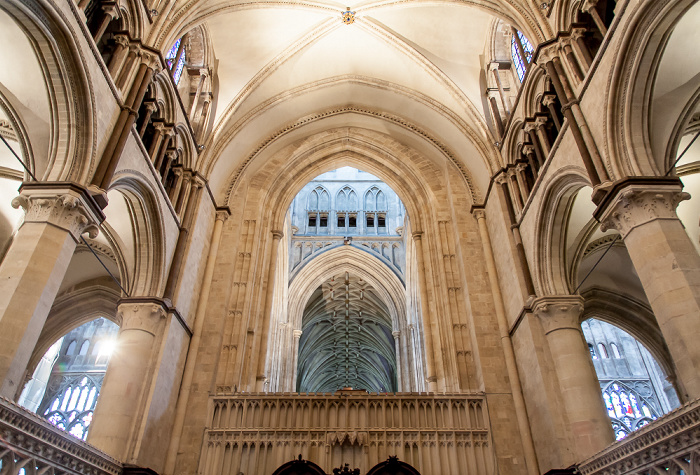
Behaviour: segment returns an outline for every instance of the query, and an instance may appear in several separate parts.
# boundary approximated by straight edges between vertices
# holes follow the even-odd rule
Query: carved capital
[[[24,223],[48,223],[69,232],[76,242],[80,242],[80,236],[86,231],[93,240],[99,234],[97,225],[105,219],[104,215],[85,189],[77,185],[69,184],[55,184],[43,182],[39,183],[23,184],[20,190],[20,195],[12,200],[12,206],[17,209],[21,206],[25,212]]]
[[[581,10],[588,13],[589,12],[597,6],[598,0],[584,0],[581,5]]]
[[[533,120],[532,118],[527,120],[523,127],[523,132],[528,133],[535,131],[537,126],[534,119]]]
[[[165,318],[167,314],[167,310],[163,303],[155,299],[124,299],[119,302],[118,310],[118,314],[122,322],[120,327],[120,331],[131,330],[142,330],[155,336],[161,323]]]
[[[293,330],[293,335],[294,339],[300,339],[301,336],[303,332],[302,330]]]
[[[274,240],[280,240],[282,239],[284,235],[283,231],[279,230],[273,230],[271,231],[273,239]]]
[[[396,341],[397,340],[400,338],[401,332],[399,331],[394,331],[393,330],[392,335]]]
[[[416,231],[412,232],[412,237],[414,241],[418,241],[422,239],[423,232],[421,231]]]
[[[600,218],[601,230],[615,229],[622,235],[623,239],[635,228],[654,220],[661,219],[673,220],[677,219],[676,208],[681,201],[689,199],[690,195],[682,190],[681,182],[676,179],[670,182],[653,184],[649,183],[630,184],[622,187],[614,187],[611,191],[611,199],[604,199],[596,213]]]
[[[533,312],[541,321],[545,334],[564,329],[574,329],[580,332],[580,325],[579,320],[584,308],[583,298],[580,296],[550,296],[548,297],[542,297],[534,300],[532,306]]]
[[[159,64],[159,56],[153,52],[147,51],[142,49],[139,53],[141,60],[141,62],[151,69],[156,69]]]
[[[508,183],[508,181],[507,172],[503,172],[496,176],[494,180],[498,185],[503,185]]]
[[[548,117],[544,116],[540,116],[535,119],[536,126],[539,127],[537,128],[545,126],[548,123],[549,119]]]
[[[549,107],[549,106],[554,104],[555,102],[556,96],[552,94],[548,94],[543,96],[542,103],[545,107]]]
[[[226,207],[225,209],[219,208],[216,212],[216,220],[219,221],[225,222],[227,220],[230,215],[230,211]]]
[[[525,163],[518,163],[516,166],[516,171],[519,172],[524,172],[527,168],[528,165]]]
[[[534,147],[533,145],[524,145],[522,148],[522,150],[523,154],[527,156],[534,155],[535,152]]]
[[[559,46],[558,42],[554,42],[541,48],[538,54],[537,60],[538,64],[543,66],[547,63],[551,61],[556,57],[558,57],[559,51]]]
[[[124,34],[115,34],[114,37],[115,43],[119,46],[123,47],[124,48],[128,47],[130,42],[128,36]]]
[[[484,219],[486,218],[486,214],[484,209],[482,208],[476,208],[471,211],[476,220]]]

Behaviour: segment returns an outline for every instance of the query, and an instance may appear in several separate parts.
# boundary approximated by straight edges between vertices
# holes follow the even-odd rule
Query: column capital
[[[537,125],[534,118],[528,118],[523,126],[523,130],[525,133],[529,133],[535,131],[537,126]]]
[[[168,308],[166,304],[162,299],[144,297],[142,298],[131,298],[121,299],[118,303],[117,313],[121,320],[120,331],[129,330],[141,330],[156,336],[158,328],[162,320],[164,320],[168,313]]]
[[[159,57],[156,53],[146,50],[140,49],[139,53],[142,63],[146,65],[149,69],[156,69],[160,62]]]
[[[47,223],[69,232],[75,241],[79,243],[84,232],[88,232],[91,238],[95,238],[98,233],[98,225],[104,220],[105,216],[99,206],[85,188],[77,184],[68,182],[26,182],[20,188],[20,195],[12,200],[11,204],[15,209],[22,207],[25,213],[23,224],[28,223]]]
[[[230,209],[227,207],[217,207],[216,210],[216,220],[218,220],[224,222],[227,220],[231,213]]]
[[[549,119],[547,116],[539,116],[535,118],[535,123],[537,128],[541,127],[547,124],[547,123]]]
[[[487,218],[486,217],[485,209],[483,208],[474,208],[472,211],[473,216],[478,220],[483,219]]]
[[[556,95],[554,94],[545,94],[542,100],[542,104],[546,107],[547,107],[554,104],[555,103]]]
[[[302,330],[293,330],[293,335],[294,339],[300,339],[301,336],[303,332]]]
[[[673,220],[677,219],[676,208],[680,202],[690,198],[689,194],[682,191],[683,185],[677,177],[634,177],[615,182],[609,191],[605,194],[593,216],[600,221],[602,230],[615,229],[625,238],[631,231],[637,227],[657,219]]]
[[[283,238],[284,234],[284,232],[280,230],[272,230],[271,233],[273,237],[273,239],[277,240],[281,240]]]
[[[414,241],[418,241],[422,239],[423,233],[422,231],[416,231],[412,232],[412,237]]]
[[[128,35],[121,33],[116,33],[118,34],[114,34],[114,39],[116,44],[120,46],[125,48],[129,45],[130,41]]]
[[[535,151],[534,146],[531,144],[526,144],[522,146],[522,151],[526,156],[533,155],[534,155]]]
[[[399,331],[392,331],[392,336],[393,336],[395,340],[399,339],[401,332]]]
[[[591,9],[595,8],[598,2],[598,0],[584,0],[581,4],[581,10],[588,13]]]
[[[559,51],[559,44],[557,41],[553,41],[553,42],[545,46],[540,48],[537,58],[537,63],[543,66],[547,63],[551,61],[556,57],[558,57]]]
[[[545,334],[548,334],[557,330],[566,329],[574,329],[580,331],[580,324],[579,320],[584,308],[584,302],[583,297],[576,295],[567,295],[563,296],[553,296],[541,297],[534,300],[532,304],[533,313],[539,318],[542,324]]]

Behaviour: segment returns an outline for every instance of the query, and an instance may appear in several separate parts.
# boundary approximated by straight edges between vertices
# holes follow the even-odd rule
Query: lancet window
[[[519,80],[522,82],[524,78],[527,66],[532,60],[534,49],[532,45],[523,34],[523,33],[518,30],[514,30],[511,41],[511,55]]]
[[[183,72],[186,59],[186,52],[184,47],[183,38],[179,38],[173,45],[168,52],[165,57],[168,68],[170,69],[173,75],[174,82],[178,85]]]

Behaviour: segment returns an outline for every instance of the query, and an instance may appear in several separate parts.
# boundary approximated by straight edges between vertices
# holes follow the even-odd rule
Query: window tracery
[[[608,414],[612,422],[616,440],[620,440],[632,432],[648,424],[659,417],[660,412],[657,407],[658,403],[655,399],[653,389],[649,381],[612,381],[603,388],[603,397]]]

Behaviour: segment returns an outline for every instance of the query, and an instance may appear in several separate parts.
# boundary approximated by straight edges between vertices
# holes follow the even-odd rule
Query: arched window
[[[66,355],[68,355],[69,356],[74,354],[76,346],[76,341],[74,340],[70,342],[66,351]]]
[[[179,38],[173,45],[166,55],[165,57],[168,68],[170,68],[173,75],[174,82],[178,84],[182,74],[186,60],[186,54],[182,38]],[[177,62],[173,69],[173,62]],[[183,47],[181,48],[181,43]]]
[[[607,350],[604,344],[602,343],[598,343],[598,348],[600,355],[601,358],[606,359],[608,358],[608,355]]]
[[[386,196],[382,191],[378,191],[377,194],[376,200],[377,206],[377,210],[387,210],[387,203]]]
[[[656,406],[657,402],[653,398],[642,396],[642,392],[638,392],[619,381],[613,381],[606,386],[603,391],[603,396],[608,414],[612,421],[616,439],[619,440],[627,435],[632,431],[636,430],[646,425],[653,420],[657,419],[659,412]],[[643,390],[644,394],[651,395],[653,392],[650,384],[643,388],[639,383],[635,384]]]
[[[534,49],[532,45],[519,30],[514,30],[511,40],[511,55],[519,80],[522,82],[524,78],[527,66],[532,60]]]
[[[365,193],[364,208],[365,211],[376,211],[376,200],[375,195],[378,190],[375,186],[369,190]]]
[[[98,394],[98,389],[95,383],[86,376],[79,376],[75,379],[68,381],[45,410],[43,415],[49,422],[79,438],[85,440],[92,417]]]
[[[594,346],[590,343],[587,344],[588,348],[591,355],[591,357],[593,360],[597,360],[598,358]]]
[[[610,343],[610,345],[613,355],[613,357],[617,359],[621,358],[621,355],[617,346],[615,343]]]
[[[90,343],[89,340],[85,340],[81,346],[79,354],[81,356],[87,355]]]

